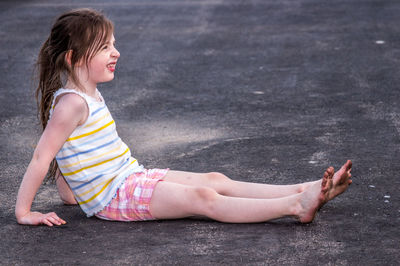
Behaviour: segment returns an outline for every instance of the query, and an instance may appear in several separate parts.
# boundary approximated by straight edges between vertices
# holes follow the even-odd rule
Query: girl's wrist
[[[18,223],[23,224],[24,224],[24,217],[25,217],[30,213],[30,209],[29,211],[16,210],[15,213],[16,218]]]

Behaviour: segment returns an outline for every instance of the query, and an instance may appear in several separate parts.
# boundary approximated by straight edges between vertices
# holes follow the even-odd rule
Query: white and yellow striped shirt
[[[66,93],[74,93],[79,95],[87,102],[89,110],[89,115],[86,121],[83,125],[77,127],[56,155],[56,159],[61,172],[65,178],[72,190],[76,199],[87,216],[91,216],[102,210],[112,199],[115,195],[117,190],[123,183],[130,174],[143,171],[143,166],[139,165],[136,159],[131,156],[131,152],[127,146],[118,136],[115,123],[104,101],[99,92],[98,92],[101,102],[81,92],[68,89],[59,89],[54,95],[52,109],[51,107],[50,116],[54,107],[55,99],[59,96]]]

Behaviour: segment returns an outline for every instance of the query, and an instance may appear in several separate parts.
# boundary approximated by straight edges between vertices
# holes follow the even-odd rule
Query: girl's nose
[[[111,55],[112,57],[119,58],[120,57],[120,53],[119,52],[115,47]]]

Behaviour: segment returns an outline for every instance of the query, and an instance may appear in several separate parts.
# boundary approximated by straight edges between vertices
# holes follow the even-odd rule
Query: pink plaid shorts
[[[124,184],[119,188],[114,199],[101,211],[94,216],[104,220],[123,221],[139,221],[152,220],[156,219],[151,214],[149,208],[151,198],[156,185],[167,173],[169,169],[145,169],[144,172],[135,173],[127,177]]]

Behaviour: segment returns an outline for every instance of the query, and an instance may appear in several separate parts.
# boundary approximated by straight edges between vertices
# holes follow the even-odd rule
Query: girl
[[[35,225],[44,224],[50,226],[67,223],[53,212],[45,214],[31,211],[31,206],[35,195],[47,173],[56,177],[56,183],[61,199],[68,204],[78,204],[87,215],[109,220],[130,221],[183,218],[193,216],[205,216],[222,222],[239,223],[260,222],[291,215],[304,223],[311,222],[319,208],[328,201],[345,191],[351,183],[351,161],[347,161],[336,174],[331,167],[327,169],[320,180],[294,185],[278,186],[234,181],[219,173],[196,173],[173,171],[166,169],[145,169],[132,157],[129,149],[117,134],[115,124],[101,95],[96,84],[112,80],[120,53],[116,50],[112,23],[100,13],[90,9],[80,9],[68,12],[60,16],[52,27],[50,35],[40,50],[38,62],[40,76],[36,94],[41,122],[44,130],[20,186],[17,199],[15,212],[18,223]]]

